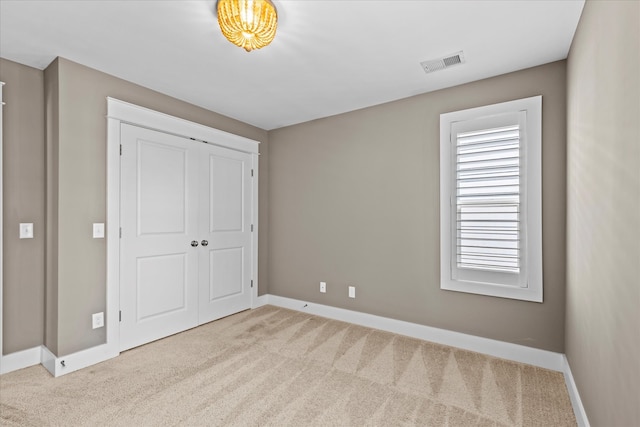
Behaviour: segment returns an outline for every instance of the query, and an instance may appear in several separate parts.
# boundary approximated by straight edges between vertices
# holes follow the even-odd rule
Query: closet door
[[[198,254],[200,246],[192,246],[192,242],[199,242],[198,224],[199,220],[198,165],[201,160],[193,142],[184,138],[133,126],[123,124],[121,128],[121,216],[120,307],[121,313],[120,336],[120,350],[125,350],[196,326],[198,322]]]
[[[251,237],[252,191],[251,158],[250,154],[202,143],[199,148],[203,153],[200,157],[201,161],[200,198],[201,207],[200,228],[201,243],[199,264],[199,324],[205,323],[246,309],[251,308],[251,258],[252,254]]]

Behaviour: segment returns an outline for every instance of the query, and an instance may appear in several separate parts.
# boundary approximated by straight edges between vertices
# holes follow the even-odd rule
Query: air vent
[[[465,62],[463,52],[461,51],[456,53],[442,58],[431,60],[424,61],[420,63],[423,69],[427,73],[429,73],[448,68],[461,64]]]

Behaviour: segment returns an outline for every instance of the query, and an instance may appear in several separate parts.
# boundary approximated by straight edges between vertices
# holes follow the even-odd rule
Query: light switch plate
[[[348,294],[349,298],[355,298],[355,287],[353,286],[349,286],[348,289]]]
[[[34,230],[33,223],[20,223],[19,226],[19,238],[22,239],[33,238],[34,236]]]
[[[93,223],[93,238],[104,238],[105,234],[105,230],[104,223]]]

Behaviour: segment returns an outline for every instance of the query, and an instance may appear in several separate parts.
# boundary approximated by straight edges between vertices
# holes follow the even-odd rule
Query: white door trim
[[[254,285],[252,289],[252,307],[257,304],[257,293],[258,203],[257,198],[258,148],[259,142],[132,104],[109,97],[107,97],[107,226],[106,234],[107,242],[106,331],[106,348],[109,353],[119,353],[119,310],[120,244],[119,240],[120,220],[120,127],[122,122],[188,138],[251,154],[254,172],[252,221],[255,225],[252,240],[253,245],[252,260],[252,277]]]

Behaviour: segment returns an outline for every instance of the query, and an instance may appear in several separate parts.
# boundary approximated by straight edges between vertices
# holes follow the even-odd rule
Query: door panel
[[[210,196],[209,207],[210,205],[209,230],[211,232],[232,231],[241,232],[243,227],[243,190],[242,186],[244,181],[243,173],[244,163],[240,160],[219,157],[214,155],[209,155],[209,176]]]
[[[243,292],[243,284],[244,280],[243,273],[243,247],[231,248],[212,250],[209,251],[209,294],[204,296],[210,302],[220,298],[235,296]]]
[[[200,285],[199,324],[205,323],[246,309],[251,307],[251,218],[251,158],[249,154],[210,145],[202,145],[205,151],[201,183],[207,183],[201,187],[201,203],[210,209],[201,210],[204,239],[208,241],[208,246],[201,251],[200,262]]]
[[[187,280],[186,273],[186,256],[182,254],[167,255],[137,258],[136,297],[137,301],[136,320],[138,322],[169,314],[186,309]]]
[[[191,247],[190,242],[198,239],[197,154],[190,149],[192,142],[187,139],[129,125],[123,125],[121,133],[122,150],[121,165],[121,266],[120,289],[121,306],[120,349],[124,350],[197,326],[198,298],[198,248]]]
[[[137,167],[138,175],[137,204],[137,220],[139,235],[145,235],[163,233],[185,233],[185,209],[187,174],[188,174],[186,160],[187,153],[184,148],[167,145],[151,141],[139,140],[137,146],[138,163]]]

